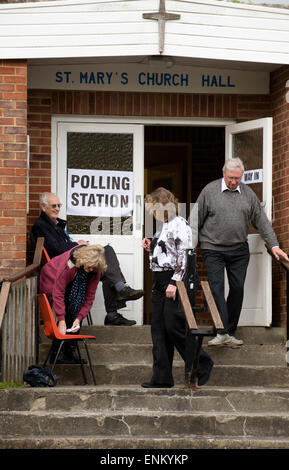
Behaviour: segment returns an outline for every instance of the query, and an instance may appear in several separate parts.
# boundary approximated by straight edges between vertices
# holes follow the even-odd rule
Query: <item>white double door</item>
[[[85,240],[103,245],[110,244],[114,249],[118,257],[122,271],[129,285],[135,288],[143,288],[143,251],[142,247],[143,225],[144,163],[144,126],[140,124],[122,124],[98,122],[83,118],[71,121],[57,118],[53,122],[53,177],[52,190],[58,194],[63,204],[60,217],[68,221],[68,230],[71,237],[76,240]],[[84,217],[67,214],[67,181],[68,169],[101,170],[105,172],[129,171],[132,175],[133,187],[133,209],[130,217],[111,217],[110,228],[106,227],[99,235],[95,229],[95,220],[99,215],[96,207],[94,217]],[[272,118],[258,120],[225,126],[226,132],[226,159],[238,155],[244,162],[247,170],[251,170],[248,181],[258,173],[259,178],[252,186],[259,196],[269,220],[271,220],[272,178]],[[244,302],[239,325],[270,326],[272,316],[272,305],[271,259],[259,234],[251,232],[248,238],[251,256],[246,280]],[[143,301],[140,299],[129,303],[120,312],[130,319],[136,320],[138,324],[143,324]],[[103,325],[105,310],[102,290],[99,286],[92,312],[94,324]]]

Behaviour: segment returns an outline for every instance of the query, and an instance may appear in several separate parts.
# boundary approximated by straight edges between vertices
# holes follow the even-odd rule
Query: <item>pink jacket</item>
[[[66,288],[73,279],[76,273],[78,268],[71,266],[71,263],[68,263],[72,249],[60,255],[53,258],[46,264],[42,268],[40,274],[39,292],[44,293],[48,295],[52,295],[53,307],[58,320],[65,320],[65,292]],[[87,288],[85,301],[77,317],[81,322],[86,317],[92,306],[95,297],[95,293],[100,279],[101,273],[96,273],[91,275]]]

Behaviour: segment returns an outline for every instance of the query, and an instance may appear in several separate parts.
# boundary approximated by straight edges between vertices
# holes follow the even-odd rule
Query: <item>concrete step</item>
[[[137,325],[128,327],[124,326],[93,326],[83,325],[81,329],[81,333],[94,335],[98,344],[124,343],[135,344],[151,344],[151,338],[150,325]],[[245,344],[249,345],[278,344],[285,344],[286,333],[284,328],[280,327],[274,327],[270,328],[262,327],[238,327],[236,337],[244,340]],[[48,341],[41,330],[41,342]],[[204,339],[204,343],[205,345],[209,339]],[[205,326],[203,327],[207,329],[211,327]]]
[[[85,366],[86,374],[90,385],[84,386],[80,365],[56,365],[55,370],[59,384],[53,388],[34,388],[27,386],[17,389],[2,389],[0,396],[0,449],[203,449],[240,448],[249,449],[289,448],[289,376],[285,353],[284,329],[240,327],[236,336],[244,340],[245,345],[237,349],[228,347],[216,348],[207,346],[207,338],[204,342],[204,347],[211,355],[215,363],[209,382],[204,386],[192,390],[184,385],[184,363],[176,352],[174,363],[175,386],[170,389],[143,389],[140,384],[151,379],[152,370],[152,346],[149,326],[119,327],[94,327],[84,326],[81,332],[95,335],[97,339],[89,344],[96,378],[97,386],[92,385],[89,367]],[[40,358],[44,358],[50,343],[41,334]]]
[[[136,410],[128,411],[113,411],[109,410],[95,411],[81,411],[77,410],[73,412],[59,411],[20,411],[0,412],[1,430],[1,437],[12,437],[16,435],[22,437],[42,436],[47,437],[64,436],[86,437],[122,436],[171,437],[175,436],[182,437],[200,436],[207,439],[226,436],[238,438],[276,438],[287,439],[289,434],[289,413],[263,412],[219,412],[215,411],[197,412],[189,410],[181,411],[140,411]]]
[[[244,340],[244,344],[241,348],[223,347],[209,347],[204,341],[204,349],[208,351],[215,363],[208,385],[227,386],[277,386],[286,387],[289,383],[289,379],[286,358],[286,350],[284,342],[284,332],[283,328],[242,327],[238,328],[238,336]],[[152,364],[152,346],[149,325],[144,326],[116,327],[86,326],[82,328],[83,333],[95,334],[97,339],[89,344],[97,385],[114,384],[138,385],[151,378]],[[76,365],[57,365],[55,371],[60,385],[78,385],[83,383],[80,366]],[[174,363],[174,376],[176,384],[184,385],[184,364],[176,351]],[[40,352],[39,363],[42,363],[47,353],[50,343],[46,341],[40,345]],[[88,381],[92,383],[88,367],[86,367]],[[86,357],[84,352],[82,357]]]
[[[289,448],[289,389],[236,387],[204,387],[193,390],[182,387],[175,387],[171,389],[144,389],[140,387],[114,386],[82,387],[71,387],[5,389],[0,392],[0,449],[211,449],[258,449]]]
[[[220,386],[250,386],[254,387],[263,386],[289,387],[289,375],[287,366],[283,366],[229,365],[215,365],[213,369],[207,385]],[[103,385],[107,384],[116,385],[139,385],[143,382],[150,380],[152,372],[152,366],[144,364],[131,364],[116,363],[112,364],[93,365],[97,385]],[[56,365],[55,370],[59,385],[79,385],[83,384],[83,379],[81,373],[81,369],[79,365]],[[184,385],[184,366],[182,362],[174,363],[174,368],[173,372],[175,384]],[[89,384],[93,384],[88,366],[85,366],[86,375]]]
[[[10,450],[15,449],[50,449],[48,450],[61,449],[105,449],[105,451],[112,449],[119,449],[123,450],[127,449],[128,454],[132,459],[130,451],[136,449],[141,451],[141,455],[134,456],[134,462],[141,462],[145,465],[157,465],[157,456],[161,454],[163,455],[166,450],[173,450],[180,449],[180,452],[173,452],[175,456],[184,455],[184,459],[189,455],[187,450],[208,449],[216,449],[220,450],[233,449],[244,449],[248,450],[263,449],[269,450],[278,449],[289,449],[289,439],[285,438],[271,438],[237,437],[227,436],[217,437],[213,436],[204,438],[196,435],[178,437],[176,436],[155,437],[147,436],[132,436],[128,434],[123,436],[95,437],[88,436],[82,437],[66,436],[64,437],[60,435],[46,437],[41,435],[29,437],[3,437],[0,441],[0,449]],[[189,456],[189,462],[195,462],[196,456],[191,454]],[[148,449],[156,449],[158,453],[149,452]],[[109,452],[100,455],[108,458]],[[88,454],[85,461],[92,455]],[[93,456],[94,462],[98,460]],[[123,460],[125,454],[121,454]],[[182,462],[176,461],[176,465]],[[112,454],[112,457],[119,454]],[[165,450],[161,453],[160,450]]]
[[[206,351],[210,354],[215,364],[232,365],[236,364],[245,365],[279,365],[286,364],[286,349],[284,345],[274,344],[270,345],[244,345],[235,349],[229,346],[219,347],[212,347],[204,346]],[[89,341],[89,348],[91,359],[94,364],[111,364],[115,362],[129,364],[150,364],[152,361],[152,344],[136,344],[126,343],[106,344],[104,343],[98,344],[94,341]],[[39,357],[40,363],[44,361],[48,353],[50,347],[49,343],[40,344]],[[174,358],[179,361],[181,360],[180,356],[177,351]],[[81,347],[83,357],[85,357],[85,352],[84,347]]]
[[[275,388],[225,387],[201,387],[194,390],[187,387],[176,386],[170,389],[145,389],[138,386],[93,386],[61,387],[52,388],[26,388],[2,390],[0,396],[0,412],[11,411],[31,412],[40,411],[46,412],[61,411],[69,412],[116,411],[128,412],[135,411],[162,411],[177,412],[181,411],[204,412],[229,412],[240,413],[244,412],[257,413],[289,413],[289,389]]]

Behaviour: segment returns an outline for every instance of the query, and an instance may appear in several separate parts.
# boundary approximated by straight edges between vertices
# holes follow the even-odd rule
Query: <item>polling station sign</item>
[[[133,172],[118,171],[98,170],[68,169],[67,196],[67,214],[70,215],[100,217],[123,217],[132,215],[133,205]]]

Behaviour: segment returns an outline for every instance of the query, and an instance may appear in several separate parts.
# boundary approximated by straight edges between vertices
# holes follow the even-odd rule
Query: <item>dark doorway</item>
[[[225,158],[225,127],[203,127],[181,126],[154,126],[145,126],[145,155],[144,159],[145,177],[145,194],[150,192],[160,186],[165,187],[174,193],[180,202],[187,203],[189,208],[189,203],[195,202],[202,188],[209,182],[222,176],[222,169]],[[150,295],[152,278],[147,253],[144,253],[144,288],[146,293],[144,299],[144,324],[149,324],[151,319],[151,307]]]

